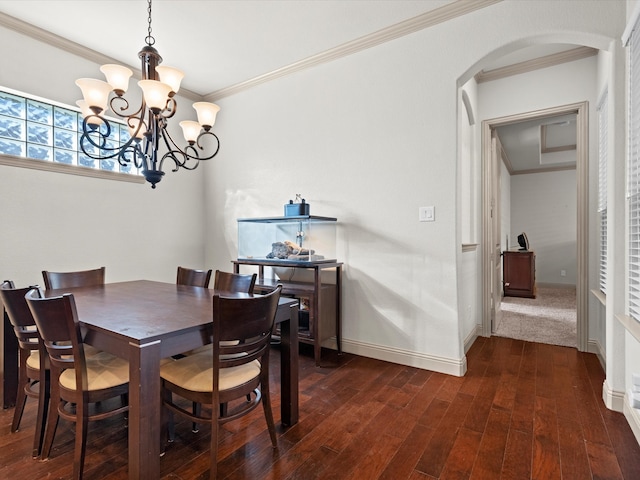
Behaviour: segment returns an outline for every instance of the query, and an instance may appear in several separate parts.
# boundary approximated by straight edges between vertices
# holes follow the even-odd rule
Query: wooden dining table
[[[97,286],[44,291],[46,298],[72,292],[84,333],[84,342],[128,360],[130,368],[129,391],[128,444],[129,478],[133,480],[160,478],[161,396],[160,364],[161,360],[211,342],[212,298],[214,294],[241,297],[249,294],[231,294],[210,289],[143,280]],[[298,300],[281,297],[275,320],[281,326],[281,421],[287,427],[298,421]]]

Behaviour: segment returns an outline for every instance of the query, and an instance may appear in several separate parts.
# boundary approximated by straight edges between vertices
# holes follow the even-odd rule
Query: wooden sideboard
[[[335,335],[338,354],[341,354],[341,301],[342,263],[333,261],[327,262],[299,262],[264,260],[241,260],[233,261],[235,273],[240,273],[240,265],[258,266],[258,276],[255,287],[255,291],[260,292],[269,291],[276,287],[278,283],[283,285],[282,295],[307,299],[309,307],[307,311],[300,309],[300,315],[308,315],[308,323],[301,318],[298,338],[301,343],[313,344],[314,350],[314,357],[316,365],[320,365],[322,343]],[[265,278],[264,271],[264,266],[271,267],[283,267],[297,269],[305,269],[313,271],[313,282],[288,281],[274,278]],[[323,282],[322,275],[323,270],[332,270],[335,274],[335,282]]]
[[[532,251],[505,251],[503,254],[503,286],[504,296],[508,296],[536,298],[535,272],[535,253]]]

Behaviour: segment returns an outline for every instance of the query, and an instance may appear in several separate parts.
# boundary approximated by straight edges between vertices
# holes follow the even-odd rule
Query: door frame
[[[576,166],[577,188],[577,210],[576,214],[577,226],[576,258],[577,262],[576,306],[577,320],[577,347],[579,351],[587,351],[588,347],[588,210],[588,120],[589,111],[587,101],[518,114],[482,121],[481,131],[482,141],[482,282],[482,325],[481,334],[486,337],[490,337],[492,333],[491,318],[491,283],[492,279],[491,264],[492,249],[495,242],[491,227],[491,199],[493,195],[490,163],[491,159],[491,134],[495,128],[509,124],[551,116],[576,113]]]

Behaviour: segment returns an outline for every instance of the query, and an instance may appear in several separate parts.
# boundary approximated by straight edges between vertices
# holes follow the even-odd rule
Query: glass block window
[[[0,154],[29,158],[49,162],[137,175],[138,171],[130,165],[122,166],[114,159],[96,160],[85,155],[80,148],[80,139],[82,135],[82,115],[77,109],[54,104],[22,93],[0,87]],[[114,147],[126,143],[130,137],[126,125],[113,122],[113,128],[107,146]]]

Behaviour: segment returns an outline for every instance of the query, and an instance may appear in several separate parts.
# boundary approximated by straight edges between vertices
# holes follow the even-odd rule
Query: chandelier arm
[[[140,106],[135,112],[131,113],[123,113],[131,107],[128,101],[124,96],[120,96],[116,95],[110,99],[109,103],[109,107],[116,116],[120,118],[125,119],[138,116],[145,110],[146,106],[144,100],[142,101]],[[124,104],[118,107],[117,103],[121,103]]]
[[[165,158],[169,158],[174,161],[175,167],[171,170],[176,173],[180,167],[187,169],[189,169],[186,164],[188,157],[175,143],[168,131],[166,129],[165,125],[160,132],[161,136],[167,150],[167,151],[161,158],[159,166],[160,170],[162,170],[163,165]],[[182,161],[175,155],[179,155],[185,159]],[[173,145],[173,149],[171,145]]]
[[[203,131],[197,138],[196,144],[200,150],[204,150],[204,147],[200,143],[201,138],[205,138],[205,136],[209,135],[215,138],[216,143],[216,147],[212,154],[208,155],[210,156],[200,158],[200,160],[209,160],[216,156],[219,151],[220,147],[220,142],[218,137],[212,131],[208,130],[209,131]]]
[[[177,110],[177,104],[176,99],[172,97],[168,98],[164,109],[159,112],[158,116],[165,120],[173,117]]]

